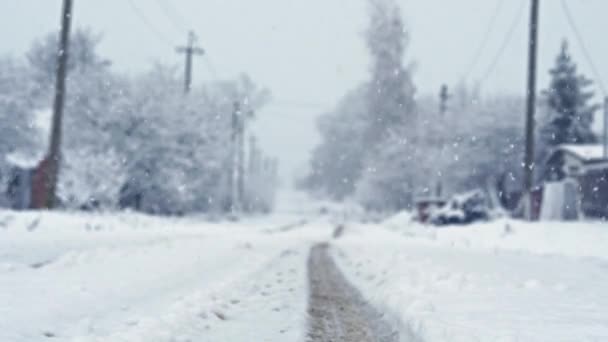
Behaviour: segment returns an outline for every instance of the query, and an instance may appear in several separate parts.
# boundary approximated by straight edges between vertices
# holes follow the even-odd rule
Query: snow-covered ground
[[[386,221],[382,229],[377,226],[351,225],[337,244],[334,253],[339,265],[353,283],[399,327],[402,336],[410,335],[426,341],[608,341],[608,223],[526,223],[506,220],[470,226],[433,229],[407,223],[406,216]]]
[[[302,212],[303,203],[292,201],[294,208],[284,208],[281,215],[248,218],[239,222],[211,222],[205,217],[160,218],[134,214],[74,214],[1,211],[0,216],[0,341],[23,342],[46,340],[91,342],[114,341],[304,341],[306,337],[308,285],[306,265],[310,247],[320,241],[332,241],[334,257],[346,276],[379,311],[384,313],[403,338],[430,341],[608,341],[608,226],[604,223],[527,223],[505,220],[463,227],[431,228],[412,224],[407,213],[375,225],[347,224],[343,236],[336,240],[331,239],[335,219],[317,217],[318,206],[309,206]]]
[[[50,337],[60,341],[298,341],[304,336],[306,304],[306,259],[311,244],[328,236],[329,228],[321,222],[315,225],[318,229],[285,229],[302,218],[292,214],[235,222],[207,223],[199,218],[167,219],[130,214],[110,215],[91,215],[44,213],[17,213],[0,211],[0,341],[38,341]]]

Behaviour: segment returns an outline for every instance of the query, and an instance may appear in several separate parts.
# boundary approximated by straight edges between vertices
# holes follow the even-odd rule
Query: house
[[[542,177],[544,185],[543,207],[547,209],[552,197],[563,197],[562,203],[569,208],[566,212],[566,218],[595,218],[608,219],[608,158],[605,154],[603,146],[599,144],[576,145],[572,144],[564,144],[555,148],[550,154],[546,161]]]
[[[6,159],[11,167],[6,190],[6,194],[11,208],[16,210],[35,209],[40,209],[46,206],[47,199],[46,172],[49,164],[47,158],[37,159],[27,159],[19,154],[14,153],[8,155]]]
[[[34,170],[29,168],[21,168],[13,165],[9,171],[8,182],[6,189],[6,196],[10,208],[17,210],[29,209],[31,205],[31,186]]]
[[[24,146],[6,155],[5,159],[10,169],[6,189],[6,196],[12,209],[18,210],[29,209],[40,209],[45,207],[47,203],[47,196],[46,173],[49,166],[48,158],[46,158],[49,132],[52,113],[50,109],[38,110],[34,112],[34,126],[38,133],[35,138],[36,142],[33,146]]]

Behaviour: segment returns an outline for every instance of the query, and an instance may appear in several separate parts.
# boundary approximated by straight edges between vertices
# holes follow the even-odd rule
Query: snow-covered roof
[[[604,150],[603,145],[599,144],[562,144],[556,148],[556,151],[563,151],[571,154],[575,156],[585,162],[591,162],[604,161],[608,160],[604,155]]]
[[[35,168],[43,159],[47,150],[51,125],[52,110],[48,109],[34,111],[33,126],[38,134],[35,138],[37,142],[35,148],[19,149],[5,156],[6,160],[9,164],[22,168],[27,169]]]
[[[38,154],[21,152],[17,151],[12,153],[7,154],[5,159],[9,164],[17,167],[23,169],[32,169],[37,167],[40,162],[43,158],[43,154]]]

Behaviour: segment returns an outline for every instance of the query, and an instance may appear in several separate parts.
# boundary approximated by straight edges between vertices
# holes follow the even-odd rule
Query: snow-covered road
[[[297,218],[282,217],[239,223],[203,223],[195,219],[162,219],[133,215],[105,216],[88,216],[53,214],[17,214],[6,212],[1,217],[7,222],[0,231],[0,341],[38,341],[50,336],[59,341],[251,341],[273,341],[296,340],[304,333],[306,304],[306,262],[309,245],[325,238],[330,230],[322,224],[314,225],[320,228],[284,230]]]
[[[304,341],[310,335],[311,319],[308,314],[310,289],[307,267],[311,247],[321,242],[330,242],[330,254],[351,288],[383,314],[382,321],[404,340],[421,341],[606,341],[608,337],[608,228],[605,223],[569,223],[530,224],[514,221],[500,221],[466,227],[451,227],[439,230],[414,225],[404,219],[371,225],[347,223],[340,239],[332,239],[333,226],[329,220],[299,214],[252,218],[237,222],[211,222],[199,217],[175,219],[149,217],[134,214],[98,215],[44,213],[17,213],[0,211],[0,341],[23,342],[51,340],[58,341]],[[326,257],[324,267],[331,264]]]
[[[359,292],[350,284],[346,281],[343,275],[336,266],[328,251],[329,247],[327,244],[319,244],[311,249],[308,265],[310,296],[308,309],[309,317],[309,330],[307,342],[320,342],[354,341],[363,342],[387,342],[412,341],[404,336],[401,340],[399,335],[383,318],[383,314],[379,312],[363,298]]]

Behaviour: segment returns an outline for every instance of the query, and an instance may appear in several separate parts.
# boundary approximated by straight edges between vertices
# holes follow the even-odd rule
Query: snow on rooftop
[[[35,168],[43,159],[47,149],[51,127],[51,123],[52,113],[51,109],[43,109],[34,111],[33,125],[38,133],[36,138],[37,142],[37,147],[33,149],[18,149],[5,157],[7,162],[12,165],[22,168],[27,169]]]
[[[603,145],[599,144],[563,144],[558,147],[558,150],[562,150],[573,154],[579,157],[585,161],[591,161],[604,160],[608,159],[604,155]]]
[[[5,158],[7,162],[11,165],[24,169],[32,169],[36,167],[40,162],[43,158],[43,154],[33,153],[28,153],[17,151],[18,152],[9,153]]]

